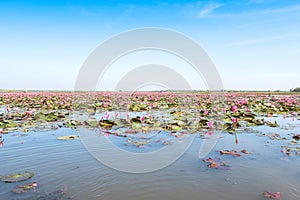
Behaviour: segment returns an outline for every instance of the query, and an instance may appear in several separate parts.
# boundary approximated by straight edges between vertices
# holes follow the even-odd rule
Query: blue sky
[[[181,1],[177,0],[153,1],[91,1],[67,1],[1,0],[0,5],[0,64],[1,70],[0,89],[73,89],[77,75],[82,64],[95,47],[112,36],[131,29],[147,27],[158,27],[170,29],[183,33],[197,42],[203,47],[214,62],[222,78],[225,89],[268,90],[287,90],[300,85],[300,1],[268,0],[222,1]]]

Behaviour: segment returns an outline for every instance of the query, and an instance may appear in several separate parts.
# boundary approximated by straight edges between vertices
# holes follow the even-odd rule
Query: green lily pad
[[[181,129],[181,127],[177,125],[173,125],[172,124],[171,129],[175,131],[180,131]]]
[[[296,140],[297,141],[299,141],[300,139],[300,134],[294,134],[292,138]]]
[[[28,183],[24,185],[19,185],[13,188],[12,191],[13,192],[18,194],[27,192],[32,189],[35,189],[37,187],[37,183],[35,182],[30,182],[32,183]]]
[[[77,126],[76,125],[79,123],[73,120],[69,120],[71,121],[64,122],[63,124],[66,128],[67,127],[73,128]]]
[[[115,125],[116,124],[112,121],[108,120],[101,120],[99,123],[101,127],[111,127]]]
[[[89,126],[96,127],[99,125],[99,121],[98,121],[95,119],[89,119],[84,122]]]
[[[0,181],[7,183],[10,183],[23,181],[27,180],[33,177],[34,175],[34,173],[32,172],[25,172],[23,173],[10,174],[8,175],[0,176]]]
[[[276,121],[274,123],[270,122],[267,122],[266,124],[271,127],[278,127],[279,126]]]
[[[9,128],[14,128],[18,126],[19,125],[13,122],[11,123],[10,123],[6,126]]]
[[[133,122],[132,125],[132,129],[138,129],[142,128],[142,124],[137,122]]]
[[[262,119],[255,119],[253,122],[254,124],[258,126],[263,125],[264,125],[264,120]]]

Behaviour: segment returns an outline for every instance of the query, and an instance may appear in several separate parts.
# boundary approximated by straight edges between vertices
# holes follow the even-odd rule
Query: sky
[[[0,89],[55,90],[73,90],[79,72],[83,64],[93,50],[108,39],[125,31],[147,27],[155,27],[173,30],[183,34],[197,42],[206,52],[214,63],[221,77],[225,90],[287,90],[300,86],[300,1],[270,0],[221,1],[214,0],[208,1],[174,0],[156,1],[126,0],[116,1],[104,0],[100,1],[90,0],[83,1],[61,0],[44,1],[32,0],[0,0],[0,66],[1,72]],[[114,72],[110,72],[107,84],[112,84],[109,79],[114,80]],[[172,59],[170,55],[165,59]]]

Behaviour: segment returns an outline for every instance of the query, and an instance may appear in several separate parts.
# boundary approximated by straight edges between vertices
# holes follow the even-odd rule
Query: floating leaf
[[[298,141],[300,140],[300,134],[294,134],[292,138]]]
[[[142,128],[142,124],[138,122],[133,122],[132,125],[132,129],[138,129]]]
[[[220,169],[225,170],[229,170],[230,168],[230,166],[225,164],[225,163],[222,162],[220,158],[208,158],[202,161],[210,163],[207,166],[210,168]]]
[[[149,132],[149,126],[143,126],[142,128],[142,132],[145,133]]]
[[[247,151],[248,150],[245,149],[241,150],[242,153],[247,154],[251,154],[251,152]]]
[[[263,125],[265,124],[263,123],[265,123],[263,119],[255,119],[253,122],[254,124],[258,126]]]
[[[220,150],[216,152],[220,152],[221,155],[226,154],[236,156],[238,156],[236,157],[243,156],[237,152],[239,151],[233,150]]]
[[[60,136],[56,138],[59,140],[68,140],[79,139],[79,136],[75,135],[71,135],[67,136]]]
[[[276,134],[268,134],[268,137],[273,140],[282,140],[281,136],[279,134],[275,133]]]
[[[150,143],[150,140],[144,141],[137,141],[130,139],[128,139],[127,142],[128,143],[124,145],[130,146],[128,145],[134,145],[140,148],[145,146],[145,145]]]
[[[138,130],[126,130],[125,133],[130,134],[137,134],[138,132]]]
[[[101,120],[99,123],[101,127],[104,127],[109,128],[115,125],[116,124],[112,121],[108,120]]]
[[[23,173],[10,174],[8,175],[0,176],[0,181],[7,183],[10,183],[23,181],[27,180],[33,177],[34,175],[34,173],[32,172],[25,172]]]
[[[99,125],[99,121],[98,121],[95,119],[89,119],[85,121],[85,125],[86,124],[89,126],[93,127],[97,127]]]
[[[264,192],[263,193],[263,194],[265,197],[274,199],[281,200],[281,193],[280,192],[272,193],[271,193],[267,191],[266,191]]]
[[[288,144],[294,145],[298,144],[298,142],[293,140],[294,141],[292,141]]]
[[[181,127],[177,125],[172,125],[171,128],[172,130],[179,131],[181,130]]]
[[[35,190],[36,186],[37,188],[37,184],[36,182],[32,182],[24,185],[19,185],[13,188],[12,191],[12,192],[20,194],[20,193],[24,193],[27,192],[32,189]]]
[[[276,121],[274,123],[270,122],[266,122],[267,125],[271,127],[278,127],[279,126]]]

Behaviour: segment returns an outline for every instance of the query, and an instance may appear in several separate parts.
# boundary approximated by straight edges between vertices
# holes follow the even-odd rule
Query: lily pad
[[[229,170],[230,168],[230,166],[222,162],[220,158],[208,158],[202,161],[209,163],[207,166],[209,167],[207,168],[212,168],[224,170]]]
[[[239,151],[233,150],[218,150],[218,151],[221,155],[225,154],[232,155],[238,157],[243,156],[237,152]]]
[[[279,126],[276,121],[274,123],[270,122],[266,122],[267,125],[271,127],[278,127]]]
[[[68,140],[79,139],[79,136],[75,135],[71,135],[67,136],[60,136],[56,138],[59,140]]]
[[[84,122],[89,126],[96,127],[99,125],[99,121],[98,121],[95,119],[89,119]]]
[[[245,149],[244,149],[240,151],[243,153],[246,154],[253,154]]]
[[[282,140],[283,139],[279,134],[275,133],[273,134],[268,134],[268,137],[273,140]]]
[[[124,145],[128,146],[132,145],[136,146],[140,148],[145,146],[146,145],[150,143],[150,140],[142,141],[135,141],[131,139],[128,139],[126,144]]]
[[[142,124],[137,122],[133,122],[132,125],[132,129],[138,129],[142,128]]]
[[[131,130],[126,130],[125,133],[130,134],[137,134],[138,132],[139,131],[135,130],[129,129]]]
[[[12,174],[1,176],[0,177],[0,181],[7,183],[10,183],[23,181],[27,180],[33,177],[34,175],[34,173],[32,172],[26,172],[22,173],[18,173]]]
[[[35,182],[30,182],[32,183],[28,183],[24,185],[19,185],[13,188],[12,191],[12,192],[20,194],[20,193],[24,193],[27,192],[32,189],[35,190],[36,186],[37,188],[37,183]]]
[[[300,140],[300,134],[294,134],[292,138],[298,141]]]
[[[265,124],[263,123],[265,123],[263,119],[255,119],[253,122],[254,124],[258,126],[263,125]]]
[[[272,193],[266,191],[264,192],[263,193],[263,194],[265,197],[274,199],[281,200],[281,193],[280,192]]]
[[[112,121],[108,120],[101,120],[99,123],[101,127],[111,127],[115,125],[116,124]]]

